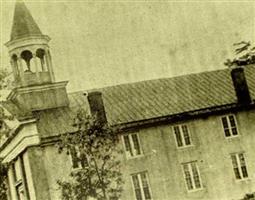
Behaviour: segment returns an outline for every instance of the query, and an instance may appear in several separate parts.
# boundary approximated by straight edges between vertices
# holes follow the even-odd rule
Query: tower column
[[[40,83],[40,77],[39,72],[38,65],[36,57],[36,54],[33,54],[33,60],[35,67],[36,75],[36,79],[37,83]]]
[[[52,63],[51,56],[48,50],[47,50],[45,55],[46,59],[47,68],[50,74],[51,81],[54,82],[55,82],[55,79],[52,67]]]
[[[41,58],[40,59],[43,73],[44,72],[46,71],[45,65],[46,55],[45,55]]]
[[[17,78],[17,69],[15,65],[15,63],[12,58],[10,61],[13,73],[15,78]]]
[[[22,58],[20,57],[18,57],[18,70],[20,73],[19,72],[20,76],[20,79],[22,87],[23,86],[25,85],[24,78],[24,71],[23,67]]]

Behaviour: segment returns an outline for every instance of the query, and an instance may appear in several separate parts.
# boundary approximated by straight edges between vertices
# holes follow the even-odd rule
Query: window
[[[243,179],[248,178],[248,174],[246,166],[244,154],[242,153],[238,153],[236,154],[232,154],[231,157],[233,168],[236,179],[240,180]]]
[[[225,137],[230,137],[238,135],[237,127],[236,125],[236,121],[234,115],[228,115],[230,116],[225,116],[220,119],[222,119],[222,123],[225,135]]]
[[[72,164],[73,169],[78,169],[83,168],[87,166],[88,166],[88,160],[86,156],[80,153],[79,147],[77,146],[75,146],[70,149]]]
[[[18,200],[23,200],[28,199],[28,194],[26,186],[25,170],[24,168],[23,157],[21,156],[15,161],[14,162],[12,166],[13,174],[14,185],[13,187],[15,188],[17,197],[18,197]]]
[[[125,150],[127,157],[132,157],[137,156],[142,154],[141,150],[140,143],[138,136],[139,135],[135,133],[133,134],[124,135],[123,138]]]
[[[137,174],[132,175],[132,179],[134,191],[136,198],[136,200],[152,200],[151,193],[148,180],[148,176],[146,172],[142,172]]]
[[[200,189],[202,188],[201,180],[199,172],[197,165],[197,162],[189,162],[191,163],[187,163],[183,164],[183,171],[186,184],[188,190],[190,191]]]
[[[179,126],[174,126],[173,128],[176,140],[177,145],[178,147],[182,147],[191,145],[191,143],[189,131],[187,125],[177,125]]]
[[[21,182],[20,184],[16,186],[17,190],[17,195],[19,200],[25,200],[26,199],[23,185]]]

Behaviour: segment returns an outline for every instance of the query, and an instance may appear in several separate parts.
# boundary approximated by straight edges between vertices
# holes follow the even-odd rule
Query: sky
[[[74,0],[70,1],[36,0],[38,1],[24,1],[43,33],[51,37],[50,45],[56,81],[69,80],[68,91],[75,91],[102,87],[119,84],[166,77],[171,77],[186,74],[225,68],[223,64],[226,59],[233,57],[233,43],[241,41],[253,41],[255,34],[255,1],[106,1],[80,1]],[[6,67],[10,69],[8,52],[4,44],[9,40],[15,1],[1,0],[0,21],[1,26],[0,33],[0,67]]]

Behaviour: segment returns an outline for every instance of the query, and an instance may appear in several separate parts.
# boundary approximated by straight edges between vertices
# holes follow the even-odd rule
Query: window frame
[[[139,187],[141,192],[142,200],[146,200],[145,198],[145,194],[143,189],[143,185],[141,175],[142,174],[144,173],[146,177],[146,181],[148,186],[148,188],[150,195],[151,199],[149,200],[153,200],[152,189],[151,191],[151,186],[149,178],[148,171],[140,171],[142,172],[138,172],[136,173],[130,174],[130,178],[133,192],[134,199],[137,200],[136,192],[135,189],[136,189],[134,185],[133,179],[133,175],[134,176],[136,175],[138,178]]]
[[[18,200],[20,199],[20,195],[22,191],[23,195],[23,197],[26,199],[30,199],[30,196],[28,190],[26,172],[24,166],[23,154],[14,159],[14,161],[11,166],[13,183],[13,186],[11,186],[15,191],[15,195]],[[19,177],[16,175],[19,174]],[[17,172],[18,170],[18,174]]]
[[[221,124],[223,131],[224,136],[226,139],[238,137],[240,136],[240,132],[238,128],[238,124],[237,122],[236,115],[234,114],[226,114],[228,115],[224,115],[220,117]],[[235,126],[237,133],[238,134],[234,135],[232,129],[233,127],[231,125],[230,119],[228,118],[233,117],[235,124]],[[226,136],[225,128],[223,122],[223,118],[226,118],[229,132],[230,134],[230,136]]]
[[[202,180],[198,164],[198,161],[189,161],[191,162],[186,162],[181,164],[182,172],[184,180],[184,182],[186,189],[188,193],[195,192],[199,191],[204,189]],[[184,168],[185,165],[188,165],[189,174],[191,175],[191,181],[193,189],[189,189],[188,184],[186,180],[186,176]],[[192,163],[195,163],[196,170],[198,175],[199,179],[200,188],[197,188],[196,185],[194,176],[192,168]]]
[[[181,149],[191,147],[193,146],[193,143],[191,137],[191,133],[189,127],[187,123],[183,123],[185,124],[177,124],[172,126],[172,131],[174,135],[176,147],[179,149]],[[189,140],[190,144],[186,145],[184,133],[183,128],[183,126],[186,126],[188,132]],[[175,127],[178,127],[180,134],[182,145],[183,146],[178,146],[178,142],[177,137],[175,131]]]
[[[79,166],[75,167],[73,166],[75,165],[73,159],[72,149],[70,149],[69,158],[71,163],[71,167],[73,171],[84,169],[83,168],[81,159],[80,161],[77,161],[77,165]],[[79,146],[74,146],[75,154],[76,152],[78,159],[80,156],[80,151],[78,147]],[[87,161],[88,166],[89,164],[88,157],[86,157]]]
[[[134,158],[141,157],[144,155],[143,152],[140,139],[139,134],[139,132],[132,132],[134,133],[129,133],[121,135],[121,138],[123,147],[125,154],[126,159],[130,159]],[[136,149],[135,150],[135,146],[134,144],[132,135],[136,135],[137,136],[137,140],[139,147],[140,154],[136,154],[136,156],[134,153]],[[128,151],[127,150],[124,136],[128,136],[128,138],[130,146],[131,151],[133,154],[133,155]]]
[[[231,153],[230,155],[230,159],[233,172],[234,177],[236,182],[248,180],[249,178],[248,168],[246,159],[245,152],[234,152],[236,153]],[[243,155],[245,164],[246,174],[247,172],[247,177],[244,177],[244,175],[241,167],[242,167],[240,159],[240,155],[242,154]],[[235,157],[237,163],[237,167],[239,174],[241,178],[239,180],[236,176],[234,168],[235,169],[233,162],[232,157],[232,156],[236,156]]]

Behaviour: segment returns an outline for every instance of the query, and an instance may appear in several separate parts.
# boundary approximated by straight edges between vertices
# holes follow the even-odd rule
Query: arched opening
[[[21,53],[21,58],[25,61],[26,67],[27,68],[23,70],[26,72],[32,72],[31,67],[31,61],[33,57],[32,53],[30,51],[26,50]]]
[[[36,53],[36,57],[39,58],[41,66],[41,69],[39,70],[46,71],[45,56],[45,50],[43,49],[37,49]]]

